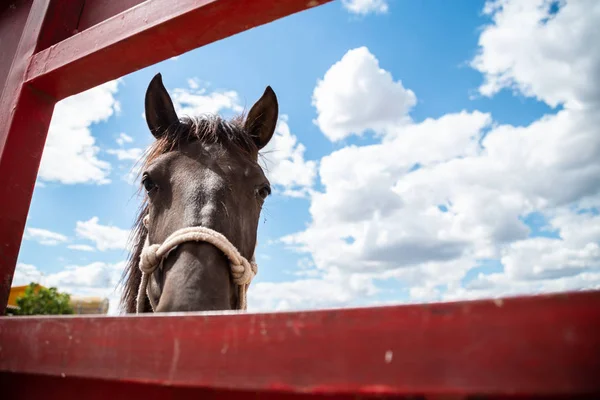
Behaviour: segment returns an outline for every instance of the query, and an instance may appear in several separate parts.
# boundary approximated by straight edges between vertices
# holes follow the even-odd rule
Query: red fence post
[[[0,188],[1,205],[0,210],[0,315],[4,314],[15,268],[33,190],[45,141],[55,102],[53,98],[32,88],[24,83],[31,59],[37,49],[43,24],[51,0],[38,0],[21,6],[15,12],[29,12],[23,26],[13,27],[22,31],[13,52],[9,48],[0,61],[7,72],[0,100]]]

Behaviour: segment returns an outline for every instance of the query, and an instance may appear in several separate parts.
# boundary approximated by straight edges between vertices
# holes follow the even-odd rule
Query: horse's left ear
[[[277,122],[278,116],[278,102],[275,93],[271,87],[267,86],[262,96],[252,107],[247,116],[245,124],[245,129],[252,137],[259,150],[266,146],[273,136]]]
[[[163,84],[161,74],[157,73],[151,81],[147,89],[145,97],[145,114],[148,126],[153,136],[157,139],[163,136],[168,129],[180,123],[172,101],[166,89]]]

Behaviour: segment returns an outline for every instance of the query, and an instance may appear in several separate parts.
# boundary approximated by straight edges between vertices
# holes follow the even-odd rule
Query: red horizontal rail
[[[405,394],[555,395],[600,394],[600,291],[466,302],[306,312],[229,315],[193,315],[188,314],[115,317],[17,317],[0,319],[0,373],[38,374],[57,377],[101,379],[122,382],[228,390],[316,394]],[[4,379],[10,386],[14,379]]]
[[[169,58],[221,39],[306,9],[330,2],[332,0],[177,0],[172,1],[148,0],[101,22],[34,55],[27,74],[27,81],[39,90],[48,94],[59,100]]]

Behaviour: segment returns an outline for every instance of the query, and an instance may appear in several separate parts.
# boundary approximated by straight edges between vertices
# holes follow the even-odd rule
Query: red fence
[[[452,399],[478,395],[493,398],[538,396],[573,398],[586,395],[600,398],[600,291],[559,295],[445,304],[270,314],[100,317],[0,318],[0,394],[3,399],[26,398],[177,398],[202,395],[209,398],[334,396],[340,397],[405,396]],[[0,113],[0,313],[5,308],[41,156],[54,105],[59,100],[160,61],[330,0],[19,0],[0,3],[0,81],[2,85]]]

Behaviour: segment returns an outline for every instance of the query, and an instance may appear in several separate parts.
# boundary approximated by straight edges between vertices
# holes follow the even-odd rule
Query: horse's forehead
[[[257,162],[250,157],[235,149],[231,150],[219,143],[213,144],[206,144],[196,142],[188,145],[179,152],[173,154],[170,164],[178,165],[177,169],[191,180],[202,180],[207,186],[216,187],[223,182],[221,178],[228,180],[235,180],[235,178],[251,179],[256,178],[262,175],[262,170]],[[202,174],[197,174],[199,168],[203,170]],[[196,164],[196,168],[191,166]]]
[[[217,164],[222,167],[230,166],[231,167],[235,167],[247,164],[249,161],[248,157],[244,156],[241,152],[234,149],[230,149],[222,143],[211,143],[207,144],[200,142],[193,142],[184,147],[183,153],[190,157],[203,163]]]

